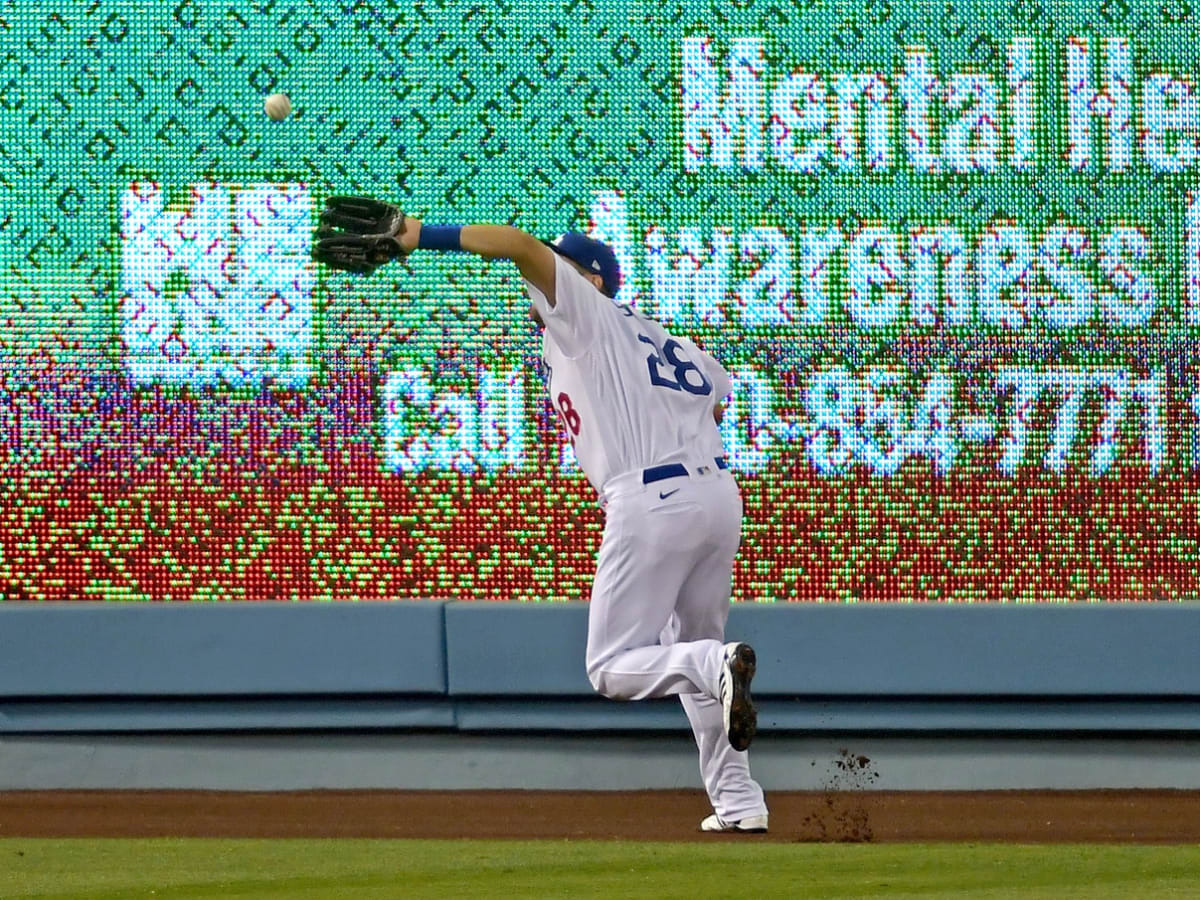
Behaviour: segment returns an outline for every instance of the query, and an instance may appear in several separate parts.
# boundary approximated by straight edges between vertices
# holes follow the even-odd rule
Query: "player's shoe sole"
[[[768,829],[768,815],[752,816],[736,821],[725,821],[714,813],[705,818],[700,824],[700,830],[704,832],[717,833],[766,833]]]
[[[750,693],[750,684],[756,669],[756,656],[752,647],[745,643],[733,643],[725,645],[723,662],[719,686],[723,710],[725,730],[731,746],[738,751],[744,751],[749,747],[756,733],[757,715]]]

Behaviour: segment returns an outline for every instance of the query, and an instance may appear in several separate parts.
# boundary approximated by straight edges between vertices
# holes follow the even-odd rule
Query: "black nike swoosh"
[[[660,499],[667,499],[675,493],[677,493],[679,489],[675,489],[668,492],[659,492]]]

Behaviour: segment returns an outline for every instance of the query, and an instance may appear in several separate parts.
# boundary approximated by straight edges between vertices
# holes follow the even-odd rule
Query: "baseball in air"
[[[283,93],[276,93],[267,97],[264,102],[264,109],[269,118],[275,121],[280,121],[286,118],[291,112],[291,101],[287,94]]]

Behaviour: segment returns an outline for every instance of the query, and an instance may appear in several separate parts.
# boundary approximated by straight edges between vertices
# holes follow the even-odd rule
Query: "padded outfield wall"
[[[699,787],[688,725],[676,701],[617,703],[594,696],[583,670],[587,604],[494,604],[418,601],[381,604],[16,605],[0,608],[0,788],[194,788],[268,790],[311,788],[505,788],[610,789]],[[1200,737],[1200,609],[1190,605],[1092,606],[859,606],[741,604],[734,609],[729,630],[758,648],[760,733],[754,749],[755,769],[769,789],[1196,788],[1200,780],[1194,761]],[[871,760],[869,766],[840,767],[847,755]]]

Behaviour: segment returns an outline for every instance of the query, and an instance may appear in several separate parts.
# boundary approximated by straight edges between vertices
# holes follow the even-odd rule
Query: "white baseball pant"
[[[613,699],[632,700],[679,695],[695,736],[704,786],[716,814],[731,822],[767,812],[761,787],[750,776],[747,753],[733,750],[725,734],[718,686],[730,600],[732,565],[741,538],[742,502],[734,477],[711,464],[688,464],[691,474],[643,484],[640,471],[605,485],[606,520],[590,605],[586,662],[589,679],[598,692]]]

